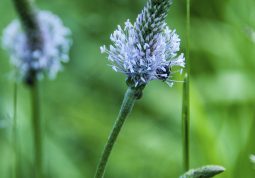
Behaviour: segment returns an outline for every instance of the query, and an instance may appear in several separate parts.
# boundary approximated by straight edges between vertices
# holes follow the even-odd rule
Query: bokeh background
[[[36,5],[42,9],[49,10],[60,16],[66,25],[72,30],[74,43],[71,52],[71,60],[54,81],[44,80],[40,83],[42,116],[44,121],[44,143],[45,171],[48,178],[89,178],[93,177],[101,152],[118,112],[126,88],[124,75],[114,72],[107,64],[106,56],[99,53],[99,46],[110,43],[109,36],[119,23],[121,26],[128,17],[133,22],[145,3],[145,0],[77,0],[73,1],[65,0],[38,0]],[[251,33],[255,28],[255,0],[215,0],[211,1],[199,0],[191,0],[191,137],[191,168],[197,167],[208,164],[218,164],[223,166],[228,170],[218,178],[254,178],[255,172],[249,160],[250,154],[255,153],[255,86],[254,82],[255,60],[255,35]],[[126,123],[111,156],[106,173],[106,177],[113,178],[177,178],[182,172],[182,148],[181,119],[182,84],[176,84],[171,88],[158,80],[149,84],[146,88],[142,99],[137,102],[133,111]],[[11,178],[13,156],[12,139],[13,93],[14,82],[9,79],[12,68],[9,63],[9,57],[4,50],[0,48],[0,178]],[[33,167],[33,153],[30,110],[30,94],[28,88],[20,84],[18,92],[18,139],[20,154],[20,178],[32,177]],[[169,26],[176,29],[182,40],[182,51],[185,52],[186,34],[186,18],[185,0],[175,1],[170,10],[167,20]],[[16,14],[10,0],[0,0],[0,31],[2,31],[12,19],[16,18]]]

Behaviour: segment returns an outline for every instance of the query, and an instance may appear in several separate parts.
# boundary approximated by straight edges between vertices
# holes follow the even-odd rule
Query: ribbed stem
[[[35,83],[34,84],[30,86],[31,92],[31,98],[32,116],[32,120],[34,136],[34,156],[35,174],[36,178],[41,178],[43,177],[42,170],[43,161],[42,158],[42,135],[41,124],[40,111],[39,88],[38,83],[35,79]]]
[[[189,154],[189,142],[190,122],[190,95],[189,85],[190,67],[190,48],[189,50],[190,42],[190,0],[186,0],[186,11],[187,15],[186,20],[186,56],[185,54],[186,62],[186,73],[184,82],[183,87],[183,93],[182,120],[182,125],[183,145],[183,164],[184,172],[189,170],[190,163]]]
[[[109,137],[107,142],[104,148],[103,153],[100,159],[97,169],[96,173],[95,178],[102,178],[104,175],[106,165],[110,155],[113,147],[119,134],[122,127],[128,115],[131,111],[137,98],[137,90],[129,88],[128,89],[126,92],[119,114],[112,130]]]

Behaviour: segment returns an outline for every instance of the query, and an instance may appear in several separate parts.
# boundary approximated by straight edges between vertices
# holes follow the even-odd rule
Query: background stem
[[[41,124],[40,111],[39,92],[39,88],[37,80],[35,80],[33,85],[30,86],[31,92],[31,96],[32,102],[31,100],[32,114],[32,120],[34,136],[34,155],[35,173],[36,178],[42,178],[42,137]]]
[[[183,146],[183,164],[184,172],[188,171],[189,169],[189,131],[190,124],[189,115],[189,103],[188,99],[189,95],[187,91],[188,84],[187,79],[187,75],[186,75],[184,80],[183,89],[183,101],[182,118],[182,128]]]
[[[36,178],[41,178],[42,176],[42,147],[41,124],[40,116],[39,99],[39,94],[37,78],[37,71],[31,69],[28,73],[25,79],[26,84],[28,84],[31,90],[31,94],[32,114],[32,120],[34,136],[34,150],[35,154],[34,156],[35,160],[34,165],[35,163]],[[18,14],[25,33],[27,38],[29,49],[33,52],[37,50],[41,50],[43,45],[43,40],[42,35],[40,29],[39,23],[37,18],[37,14],[31,0],[13,0],[14,5]]]
[[[106,165],[111,152],[114,145],[121,129],[128,115],[131,111],[133,107],[137,97],[137,91],[134,89],[128,88],[128,89],[126,92],[119,114],[112,130],[109,137],[107,142],[104,148],[104,150],[99,162],[96,173],[95,178],[102,178],[104,175]]]
[[[19,152],[17,140],[17,104],[18,90],[18,86],[17,82],[14,83],[14,87],[13,104],[13,126],[12,130],[13,134],[13,148],[14,154],[13,159],[14,157],[13,162],[13,176],[14,178],[18,178],[19,174],[19,168],[18,164],[19,160],[18,159],[19,155],[18,157]]]
[[[182,124],[183,144],[183,162],[184,172],[188,171],[189,169],[190,160],[189,159],[189,142],[190,122],[190,102],[189,97],[190,99],[189,92],[189,87],[190,67],[190,48],[189,50],[190,42],[190,0],[186,0],[186,16],[187,14],[186,21],[186,56],[185,54],[186,62],[186,71],[185,78],[183,86],[183,99],[182,118]]]

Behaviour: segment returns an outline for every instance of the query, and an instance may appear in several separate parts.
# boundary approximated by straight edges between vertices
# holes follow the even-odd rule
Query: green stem
[[[188,171],[190,166],[189,151],[189,142],[190,122],[190,99],[189,101],[190,95],[189,83],[190,69],[190,53],[189,49],[190,43],[189,39],[190,37],[190,0],[186,0],[186,14],[187,12],[186,23],[186,73],[184,82],[183,87],[183,98],[182,117],[182,123],[183,143],[183,163],[184,171]]]
[[[35,8],[31,0],[13,0],[14,5],[18,14],[25,33],[27,38],[28,44],[29,47],[31,51],[41,50],[43,46],[43,40]],[[36,176],[37,178],[41,178],[42,176],[42,147],[41,128],[41,124],[39,106],[39,95],[37,79],[37,72],[33,70],[30,70],[27,75],[25,79],[26,85],[27,83],[31,90],[31,94],[32,102],[31,100],[33,111],[33,118],[34,140],[35,158]]]
[[[187,75],[186,75],[184,80],[183,89],[183,101],[182,118],[182,128],[183,146],[183,164],[184,172],[188,171],[189,169],[189,136],[190,128],[189,130],[190,125],[189,112],[189,102],[187,89],[188,85],[187,80]]]
[[[190,0],[186,0],[186,41],[187,39],[186,48],[186,65],[187,73],[190,74],[190,48],[189,50],[190,46]]]
[[[12,127],[13,131],[13,144],[14,156],[14,160],[13,164],[14,162],[13,171],[13,176],[14,178],[18,178],[19,174],[18,161],[18,151],[17,134],[17,104],[18,90],[18,86],[17,82],[14,83],[14,87],[13,104],[13,129]]]
[[[112,130],[109,137],[107,142],[104,148],[104,150],[99,162],[96,173],[95,178],[102,178],[104,175],[106,165],[110,155],[113,147],[119,134],[122,127],[128,115],[131,111],[137,98],[137,90],[130,88],[128,88],[128,89],[126,92],[119,114]]]
[[[35,171],[36,178],[42,178],[42,161],[43,163],[42,156],[42,136],[41,125],[40,110],[39,93],[39,89],[38,82],[35,80],[33,85],[30,86],[31,92],[31,98],[32,116],[32,120],[34,136],[34,159]]]

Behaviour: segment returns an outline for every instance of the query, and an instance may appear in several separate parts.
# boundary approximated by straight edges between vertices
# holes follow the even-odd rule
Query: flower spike
[[[128,19],[125,23],[124,29],[119,24],[117,28],[110,37],[113,44],[108,47],[104,46],[100,47],[101,53],[108,53],[108,58],[114,71],[124,73],[135,87],[148,84],[147,83],[152,80],[159,80],[167,82],[171,86],[174,80],[170,80],[172,74],[171,69],[174,66],[185,67],[185,60],[183,54],[177,54],[180,49],[180,39],[175,30],[171,30],[166,24],[165,21],[169,8],[172,3],[172,0],[149,0],[148,2],[142,11],[138,16],[134,25]]]
[[[71,31],[63,25],[61,19],[52,13],[47,11],[39,11],[37,14],[37,18],[38,20],[42,38],[41,48],[37,48],[33,49],[30,45],[27,36],[22,27],[21,23],[17,20],[15,20],[8,25],[3,34],[3,46],[9,53],[11,57],[11,61],[17,70],[21,79],[29,83],[29,79],[32,71],[37,79],[42,78],[46,74],[49,78],[54,79],[57,73],[62,70],[62,62],[67,62],[69,59],[69,50],[72,43],[70,38],[71,34]]]

